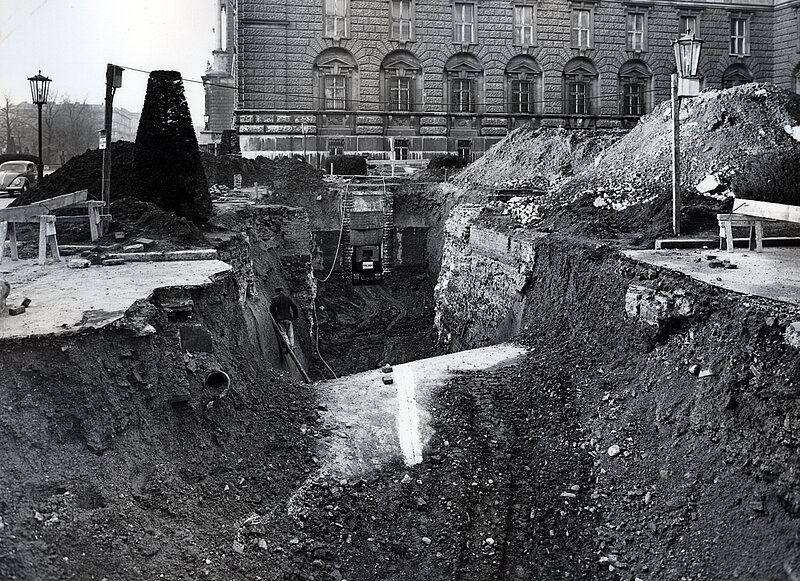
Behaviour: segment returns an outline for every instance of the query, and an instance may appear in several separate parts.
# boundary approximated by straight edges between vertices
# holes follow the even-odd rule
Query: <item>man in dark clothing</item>
[[[280,331],[285,334],[289,345],[294,348],[294,338],[293,321],[299,314],[298,308],[294,302],[284,291],[283,287],[277,287],[275,290],[276,294],[271,301],[270,312],[278,324]]]

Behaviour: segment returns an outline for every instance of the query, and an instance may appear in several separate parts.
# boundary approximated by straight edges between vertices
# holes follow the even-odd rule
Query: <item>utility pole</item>
[[[102,200],[108,209],[111,200],[110,189],[111,163],[112,124],[113,114],[113,100],[115,89],[121,87],[123,68],[107,63],[106,80],[105,113],[105,120],[104,127],[106,138],[105,148],[103,152],[102,182],[101,186]]]

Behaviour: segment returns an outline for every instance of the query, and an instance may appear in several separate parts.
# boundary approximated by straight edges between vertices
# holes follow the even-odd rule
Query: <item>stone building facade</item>
[[[235,78],[234,69],[235,63],[236,15],[236,0],[213,0],[216,13],[215,38],[215,48],[212,54],[212,60],[208,62],[205,73],[202,77],[205,93],[205,105],[204,126],[198,137],[200,144],[214,152],[219,146],[224,131],[232,129],[235,98]]]
[[[773,82],[788,88],[798,88],[800,49],[797,0],[363,0],[238,0],[236,9],[237,89],[234,119],[243,156],[307,154],[358,153],[384,159],[422,158],[443,152],[474,158],[523,122],[541,126],[588,127],[628,126],[670,95],[670,76],[675,70],[672,43],[682,32],[691,31],[704,40],[699,69],[704,87],[725,87],[750,81]]]

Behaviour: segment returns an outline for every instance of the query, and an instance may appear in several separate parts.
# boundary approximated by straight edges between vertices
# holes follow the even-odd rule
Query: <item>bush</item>
[[[155,204],[165,210],[184,217],[196,223],[206,222],[211,215],[212,203],[187,102],[180,73],[175,71],[153,71],[150,75],[136,138],[132,168],[134,195],[141,200]]]
[[[368,171],[366,158],[359,155],[337,155],[335,156],[330,156],[325,159],[324,166],[325,171],[328,172],[331,170],[331,164],[333,164],[333,174],[340,175],[367,175]]]
[[[429,160],[428,169],[460,169],[465,167],[468,165],[468,161],[464,158],[454,155],[435,155]]]

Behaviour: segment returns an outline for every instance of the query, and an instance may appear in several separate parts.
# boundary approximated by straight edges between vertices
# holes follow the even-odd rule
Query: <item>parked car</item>
[[[5,194],[17,195],[27,191],[35,186],[37,182],[38,173],[36,164],[29,161],[8,161],[0,164],[0,193]]]

